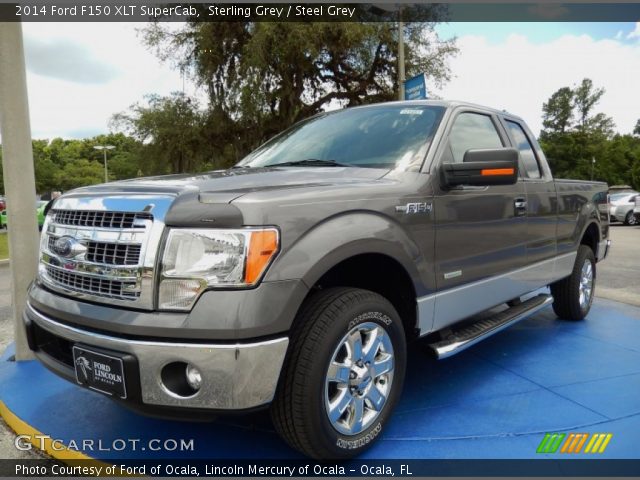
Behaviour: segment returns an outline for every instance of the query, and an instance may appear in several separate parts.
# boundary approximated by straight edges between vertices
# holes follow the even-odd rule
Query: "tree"
[[[633,130],[633,134],[637,136],[640,136],[640,119],[638,119],[635,126]]]
[[[97,162],[84,159],[79,159],[75,158],[67,161],[62,169],[57,171],[55,177],[56,184],[60,190],[65,191],[78,187],[101,183],[104,181],[104,173],[103,166]]]
[[[174,93],[169,97],[151,95],[146,97],[147,104],[133,104],[129,111],[113,115],[112,124],[115,128],[124,129],[136,138],[142,145],[138,152],[139,158],[139,167],[146,174],[180,173],[194,171],[211,166],[212,149],[202,136],[202,130],[205,124],[205,117],[196,100],[187,97],[181,93]]]
[[[608,137],[612,136],[616,125],[611,118],[602,113],[594,113],[593,109],[605,93],[605,88],[595,88],[591,79],[584,78],[579,85],[573,88],[563,87],[554,92],[547,102],[543,103],[543,127],[542,138],[546,138],[555,134],[564,134],[569,131],[580,132],[587,134],[596,134]]]
[[[136,154],[131,152],[119,152],[116,151],[108,161],[108,171],[110,180],[122,180],[136,177],[139,169],[139,163]]]
[[[256,146],[293,123],[330,107],[349,106],[394,99],[397,95],[397,24],[393,22],[278,22],[230,22],[210,23],[191,20],[180,30],[170,29],[160,23],[151,24],[144,31],[145,42],[161,59],[171,62],[186,75],[190,75],[208,94],[208,103],[202,131],[203,141],[211,146],[217,166],[228,165],[238,160]],[[454,41],[440,41],[434,29],[441,12],[436,6],[417,6],[427,11],[433,22],[407,23],[405,33],[407,76],[425,71],[435,86],[449,80],[448,58],[457,52]],[[171,97],[155,103],[159,107],[171,101]],[[134,114],[129,120],[143,120]]]
[[[97,162],[103,165],[104,159],[103,152],[94,148],[97,145],[110,145],[116,147],[109,151],[107,157],[109,180],[111,181],[135,177],[139,168],[141,143],[134,138],[121,133],[110,133],[112,134],[100,135],[88,139],[82,140],[81,158],[86,158]]]
[[[591,79],[586,78],[573,90],[574,98],[574,102],[578,118],[578,127],[585,131],[588,127],[591,113],[594,107],[605,93],[605,88],[594,88],[593,83]]]
[[[612,119],[602,112],[595,113],[595,108],[606,91],[601,88],[596,88],[591,80],[585,79],[575,88],[564,87],[555,92],[543,106],[543,130],[540,137],[540,142],[555,176],[583,179],[590,179],[593,171],[595,179],[602,180],[610,184],[630,184],[636,188],[640,187],[640,138],[629,135],[614,134],[615,126]],[[595,158],[595,167],[591,162]]]
[[[120,133],[115,133],[84,139],[69,139],[55,138],[51,140],[43,139],[32,140],[32,145],[36,182],[36,191],[40,194],[103,182],[104,176],[103,153],[92,148],[97,145],[112,145],[116,148],[111,150],[108,156],[109,174],[110,180],[126,179],[137,176],[140,169],[140,158],[139,151],[143,145],[135,139]],[[2,174],[2,166],[0,162],[0,193],[3,193]],[[76,173],[76,168],[81,170]]]
[[[572,124],[574,115],[573,108],[574,93],[570,87],[563,87],[552,94],[548,102],[543,104],[543,127],[546,132],[551,133],[564,133],[569,129]]]

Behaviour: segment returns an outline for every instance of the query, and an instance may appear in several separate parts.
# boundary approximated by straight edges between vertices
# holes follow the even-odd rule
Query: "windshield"
[[[416,105],[410,106],[404,105],[384,105],[372,107],[348,109],[333,113],[322,114],[299,123],[267,142],[245,158],[236,166],[243,167],[263,167],[286,163],[297,163],[302,166],[321,166],[330,165],[392,169],[397,168],[419,170],[432,137],[436,130],[444,111],[444,107]]]
[[[631,192],[624,192],[626,193],[611,194],[610,197],[610,201],[619,201],[626,200],[636,194],[637,193]]]

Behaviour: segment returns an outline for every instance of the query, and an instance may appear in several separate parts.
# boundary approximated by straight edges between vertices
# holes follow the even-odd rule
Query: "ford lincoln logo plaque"
[[[58,255],[65,258],[72,258],[86,252],[87,248],[74,238],[69,236],[64,236],[55,240],[52,246],[53,252]]]

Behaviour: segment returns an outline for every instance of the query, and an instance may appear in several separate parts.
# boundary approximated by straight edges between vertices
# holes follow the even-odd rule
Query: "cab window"
[[[519,151],[527,177],[537,179],[541,178],[541,171],[531,143],[528,138],[521,125],[512,121],[506,120],[506,125],[511,135],[515,142],[515,146]]]
[[[503,148],[503,143],[490,116],[478,113],[466,112],[457,116],[449,134],[448,148],[445,152],[443,161],[446,163],[462,163],[466,151],[470,149],[486,149]]]

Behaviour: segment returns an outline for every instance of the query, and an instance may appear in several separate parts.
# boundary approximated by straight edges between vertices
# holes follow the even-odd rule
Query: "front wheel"
[[[406,362],[406,345],[403,327],[398,314],[389,301],[374,292],[351,288],[330,288],[316,293],[303,304],[292,333],[291,344],[272,409],[272,417],[277,431],[294,448],[311,457],[318,459],[340,459],[353,457],[365,450],[378,438],[392,411],[402,389]]]
[[[595,288],[596,276],[596,265],[595,256],[593,250],[585,245],[579,245],[576,260],[571,275],[551,285],[551,292],[554,300],[553,305],[554,312],[562,319],[575,320],[581,320],[585,318],[591,307]]]
[[[625,225],[633,226],[639,223],[637,221],[633,211],[630,211],[626,216],[624,222]]]

